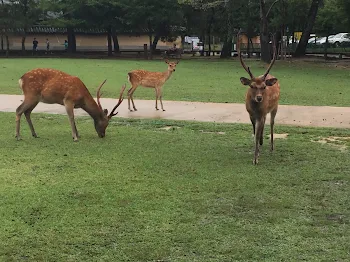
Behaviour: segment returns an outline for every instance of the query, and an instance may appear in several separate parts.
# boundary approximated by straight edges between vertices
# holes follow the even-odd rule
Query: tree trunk
[[[212,55],[211,54],[212,49],[211,44],[211,38],[212,26],[214,22],[215,9],[213,8],[211,8],[211,15],[208,23],[207,30],[208,40],[209,38],[208,47],[208,56]]]
[[[226,58],[231,57],[232,47],[232,42],[230,41],[226,41],[223,46],[221,52],[220,58]]]
[[[255,50],[254,46],[252,40],[252,39],[253,38],[249,37],[250,44],[252,48],[252,51],[254,54]]]
[[[204,56],[205,48],[205,33],[203,32],[201,37],[202,43],[202,48],[200,52],[200,56]]]
[[[208,45],[208,49],[207,56],[211,56],[212,49],[211,46],[211,35],[209,32],[208,38],[209,40]]]
[[[118,53],[119,55],[120,51],[120,48],[118,40],[118,37],[115,29],[113,29],[112,32],[113,45],[114,49],[114,53]]]
[[[325,41],[324,52],[324,59],[327,60],[328,45],[329,44],[328,39],[329,35],[327,32],[326,43]]]
[[[112,56],[113,55],[112,44],[112,30],[111,26],[108,26],[107,30],[107,34],[108,50],[108,56]]]
[[[250,45],[250,38],[251,37],[247,36],[247,50],[248,58],[252,57],[251,56]]]
[[[154,38],[151,46],[153,52],[154,51],[155,51],[157,47],[158,42],[160,38],[158,34],[156,34]]]
[[[181,35],[181,45],[182,51],[184,49],[185,45],[185,35]]]
[[[300,40],[298,44],[295,52],[294,55],[296,57],[304,56],[305,54],[309,38],[316,20],[317,13],[322,0],[312,0],[312,2],[309,10],[307,23],[305,28],[304,29]]]
[[[76,51],[76,39],[75,35],[74,28],[70,27],[67,28],[68,40],[68,52],[71,53],[75,53]]]
[[[10,52],[9,42],[9,38],[7,34],[5,35],[6,41],[6,57],[8,57]]]
[[[25,46],[26,35],[25,35],[23,36],[22,37],[21,43],[22,47],[22,55],[25,55],[26,51]]]
[[[281,54],[282,46],[282,34],[280,33],[282,33],[280,30],[276,32],[275,37],[275,47],[277,52],[277,56],[276,60],[277,58],[278,60]]]
[[[152,33],[150,33],[149,36],[149,58],[152,59],[153,58],[152,45],[153,41],[152,43]]]
[[[270,63],[271,61],[271,56],[269,50],[269,44],[268,25],[267,15],[266,11],[265,0],[260,0],[260,35],[261,55],[261,60],[266,63]]]

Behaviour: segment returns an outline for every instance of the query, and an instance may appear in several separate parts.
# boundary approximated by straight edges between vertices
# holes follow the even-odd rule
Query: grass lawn
[[[0,82],[0,94],[21,94],[18,84],[18,79],[28,70],[38,67],[49,67],[59,69],[71,74],[79,76],[95,96],[97,86],[106,78],[108,79],[103,92],[104,97],[116,97],[123,83],[127,83],[127,72],[134,69],[144,69],[158,71],[166,71],[166,65],[163,61],[125,60],[71,59],[1,59]],[[244,102],[246,87],[242,86],[239,80],[241,76],[248,76],[241,66],[237,59],[222,61],[218,59],[210,60],[184,60],[180,62],[175,73],[164,86],[164,100],[171,100],[240,103]],[[281,88],[281,104],[313,105],[350,106],[350,94],[348,90],[350,79],[350,70],[338,68],[321,63],[317,64],[299,61],[291,62],[277,61],[271,72],[280,80]],[[154,90],[139,88],[135,93],[135,99],[155,99]],[[265,65],[255,61],[247,61],[256,76],[265,72]]]
[[[90,118],[78,118],[77,125],[82,137],[78,143],[72,143],[67,116],[43,115],[33,114],[33,121],[40,139],[32,138],[24,118],[22,122],[22,141],[17,142],[14,137],[15,125],[14,114],[1,113],[0,152],[2,159],[0,163],[0,261],[204,261],[347,261],[349,257],[350,229],[350,174],[349,153],[344,146],[350,146],[350,140],[339,139],[329,144],[316,143],[311,141],[331,136],[350,137],[350,130],[303,128],[276,126],[276,133],[289,133],[287,139],[276,139],[276,151],[270,155],[267,138],[261,153],[259,166],[253,166],[251,125],[238,125],[165,121],[113,119],[107,131],[107,137],[103,139],[97,137]],[[131,62],[101,61],[86,60],[87,68],[93,68],[92,64],[108,65],[110,75],[114,64],[130,65]],[[224,68],[232,63],[208,63],[204,68],[216,66]],[[185,62],[179,73],[184,72],[197,62]],[[159,128],[170,125],[179,127],[167,131]],[[78,66],[69,65],[66,60],[66,65],[80,73]],[[99,68],[99,73],[91,71],[91,75],[101,75],[103,70]],[[123,70],[116,70],[116,80]],[[150,67],[156,68],[156,63],[149,63]],[[75,65],[85,60],[74,60]],[[303,71],[293,67],[296,73]],[[282,67],[280,73],[288,67]],[[89,80],[88,70],[85,76]]]

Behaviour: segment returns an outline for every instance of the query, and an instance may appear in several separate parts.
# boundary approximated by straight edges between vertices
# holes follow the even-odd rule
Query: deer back
[[[128,73],[129,77],[129,82],[133,85],[140,85],[146,87],[152,87],[159,86],[163,85],[170,76],[168,72],[153,72],[145,70],[134,70]]]
[[[63,104],[65,100],[69,100],[73,102],[77,107],[87,102],[91,102],[93,98],[84,84],[78,77],[72,76],[64,72],[57,70],[53,69],[39,68],[30,71],[23,75],[20,80],[21,87],[25,96],[29,96],[32,98],[38,98],[41,102],[53,104],[54,103]]]

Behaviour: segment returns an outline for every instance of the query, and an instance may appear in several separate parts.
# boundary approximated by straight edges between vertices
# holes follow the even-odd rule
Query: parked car
[[[315,44],[316,42],[319,38],[315,37],[311,37],[310,39],[309,37],[308,44]]]
[[[350,34],[348,33],[339,33],[335,35],[333,35],[335,36],[331,38],[333,39],[329,39],[329,43],[333,44],[337,47],[348,44],[350,44]]]
[[[316,41],[316,45],[324,45],[326,42],[327,37],[322,37],[317,40]],[[335,35],[332,35],[328,36],[328,42],[331,43],[331,41]]]

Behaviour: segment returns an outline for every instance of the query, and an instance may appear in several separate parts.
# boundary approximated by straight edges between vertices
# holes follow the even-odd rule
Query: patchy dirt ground
[[[332,136],[328,137],[321,137],[318,139],[312,140],[312,142],[316,142],[322,144],[328,145],[334,148],[338,149],[342,152],[346,152],[348,151],[348,147],[347,142],[350,141],[350,137],[341,137]]]

